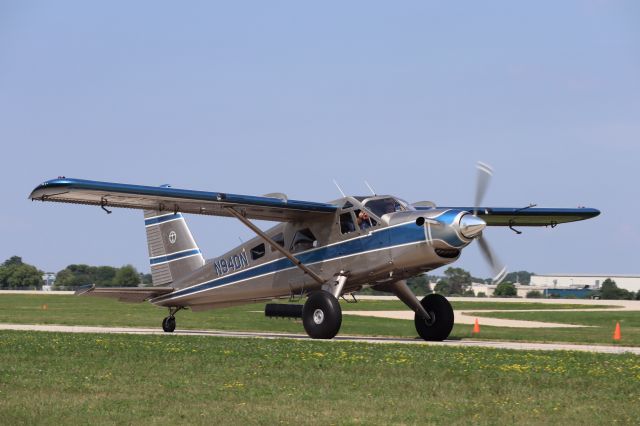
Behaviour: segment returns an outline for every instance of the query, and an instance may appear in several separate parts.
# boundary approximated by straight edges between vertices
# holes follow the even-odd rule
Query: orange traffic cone
[[[477,318],[476,317],[475,322],[473,329],[473,334],[479,334],[480,332],[480,328],[479,323]]]
[[[617,322],[613,336],[613,340],[618,341],[622,340],[621,339],[621,331],[619,322]]]

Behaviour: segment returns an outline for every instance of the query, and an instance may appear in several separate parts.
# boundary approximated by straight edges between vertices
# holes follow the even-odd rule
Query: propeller
[[[491,267],[494,274],[493,281],[494,284],[499,284],[506,276],[508,271],[506,266],[502,264],[502,263],[495,254],[484,236],[480,235],[477,239],[479,245],[483,256],[487,262]]]
[[[482,162],[478,162],[477,165],[478,172],[477,177],[476,190],[474,208],[473,215],[477,217],[477,212],[480,205],[481,205],[489,185],[491,178],[493,174],[493,169],[488,165]]]
[[[507,268],[499,259],[490,246],[487,240],[482,233],[476,237],[482,254],[485,259],[490,266],[494,274],[493,281],[494,284],[498,284],[507,276]],[[477,217],[477,213],[487,191],[494,170],[488,165],[478,161],[477,166],[478,172],[474,208],[473,215]]]

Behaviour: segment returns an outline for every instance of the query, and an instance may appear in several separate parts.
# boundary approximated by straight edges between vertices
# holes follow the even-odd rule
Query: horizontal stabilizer
[[[105,182],[66,178],[58,178],[43,183],[33,190],[29,198],[34,200],[93,205],[104,208],[113,207],[139,209],[152,211],[221,216],[232,216],[228,210],[229,206],[238,209],[246,218],[282,222],[307,220],[310,215],[325,215],[334,213],[338,208],[330,204],[286,199],[282,194],[267,196],[255,196],[181,189],[164,186],[158,187]]]
[[[174,288],[170,287],[95,287],[95,285],[88,285],[80,288],[76,290],[75,295],[92,296],[113,298],[124,302],[139,303],[151,298],[170,293],[174,291]]]

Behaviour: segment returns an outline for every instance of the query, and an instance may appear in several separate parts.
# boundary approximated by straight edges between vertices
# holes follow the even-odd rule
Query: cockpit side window
[[[351,212],[347,212],[340,215],[340,229],[342,234],[345,234],[353,232],[357,229],[354,222],[353,217]]]
[[[291,252],[297,252],[310,249],[317,246],[318,243],[316,238],[313,234],[307,227],[296,232],[291,245]]]
[[[264,256],[265,254],[265,244],[261,243],[250,250],[252,260],[255,260],[260,258]]]
[[[389,197],[389,198],[376,199],[368,201],[364,206],[376,216],[381,217],[386,214],[401,211],[406,211],[405,207],[397,200],[393,198]]]

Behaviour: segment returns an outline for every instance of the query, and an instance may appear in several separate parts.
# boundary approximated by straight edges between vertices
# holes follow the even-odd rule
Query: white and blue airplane
[[[265,312],[268,316],[301,317],[306,332],[311,338],[332,339],[338,332],[342,322],[342,313],[338,298],[366,287],[394,294],[415,312],[415,325],[418,335],[426,340],[445,340],[455,324],[453,310],[446,298],[438,294],[431,294],[419,300],[407,285],[406,279],[454,262],[473,240],[477,240],[482,252],[494,271],[496,283],[505,278],[506,269],[491,250],[483,234],[486,226],[507,226],[519,233],[514,227],[549,226],[592,218],[601,213],[593,208],[498,208],[480,206],[492,172],[489,166],[479,163],[478,185],[474,207],[439,207],[431,202],[410,203],[391,195],[349,196],[327,203],[291,200],[281,193],[258,196],[103,182],[62,177],[44,182],[33,190],[29,198],[34,200],[99,206],[110,214],[109,208],[130,208],[143,210],[153,283],[151,287],[98,288],[91,286],[78,290],[77,294],[110,297],[129,302],[148,301],[155,305],[169,308],[169,314],[162,322],[164,332],[173,332],[176,326],[175,313],[186,308],[197,311],[301,295],[308,296],[304,305],[266,304]],[[225,216],[235,218],[255,232],[256,237],[216,258],[205,260],[187,225],[183,214]],[[259,229],[251,220],[267,220],[281,223],[267,230]]]

